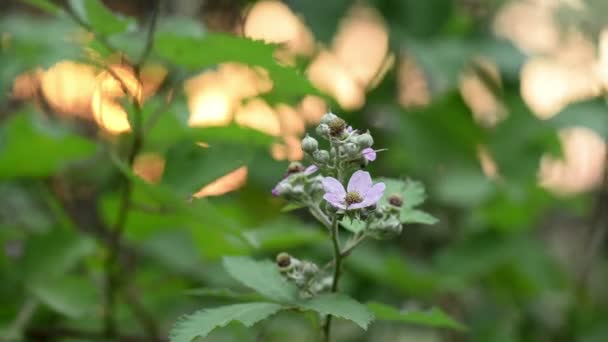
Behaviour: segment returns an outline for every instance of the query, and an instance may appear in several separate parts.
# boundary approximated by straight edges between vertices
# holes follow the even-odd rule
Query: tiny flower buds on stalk
[[[322,137],[327,139],[330,135],[330,127],[326,124],[320,124],[316,129],[317,134]]]
[[[365,133],[356,137],[356,142],[358,146],[362,149],[368,148],[372,146],[374,142],[374,141],[370,134],[369,133]]]
[[[313,160],[318,163],[321,164],[326,164],[328,163],[330,159],[330,155],[328,151],[324,150],[316,150],[312,155]]]

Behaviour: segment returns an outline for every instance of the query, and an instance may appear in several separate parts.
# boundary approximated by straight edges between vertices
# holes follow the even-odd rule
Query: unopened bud
[[[329,162],[330,156],[329,152],[325,150],[318,150],[314,152],[313,152],[312,156],[314,161],[320,164],[325,164]]]
[[[292,265],[291,260],[291,256],[288,254],[284,252],[281,253],[276,256],[276,263],[279,268],[280,271],[288,271],[291,267]]]
[[[329,137],[331,131],[328,125],[326,124],[321,124],[317,126],[316,131],[317,134],[322,137],[327,138]]]
[[[394,194],[388,198],[388,203],[396,207],[401,207],[403,204],[403,199],[400,195]]]
[[[289,164],[287,171],[288,174],[292,174],[297,173],[304,171],[304,166],[299,162],[294,161]]]
[[[377,239],[387,239],[395,236],[401,233],[402,229],[402,225],[398,218],[390,216],[384,220],[377,221],[370,225],[369,235]]]
[[[318,150],[318,144],[317,140],[313,138],[308,135],[306,135],[306,136],[302,141],[301,145],[304,152],[308,154],[312,154],[314,152]]]
[[[355,157],[359,156],[360,152],[360,151],[357,145],[353,143],[348,143],[344,145],[344,151],[347,156],[352,158]]]
[[[358,146],[362,149],[370,147],[373,145],[374,141],[372,137],[369,133],[365,133],[356,137],[356,142]]]
[[[344,133],[347,126],[345,121],[343,119],[336,117],[335,119],[328,123],[328,125],[330,129],[330,134],[332,137],[336,137],[341,138]]]
[[[321,124],[330,125],[328,124],[336,119],[338,119],[338,116],[330,112],[329,112],[324,115],[323,116],[320,121]]]

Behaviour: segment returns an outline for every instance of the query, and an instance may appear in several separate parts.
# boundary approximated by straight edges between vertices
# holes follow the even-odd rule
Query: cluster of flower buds
[[[394,194],[389,196],[387,205],[378,206],[374,212],[367,217],[368,222],[366,226],[367,228],[365,232],[367,235],[376,239],[388,239],[398,235],[401,233],[403,227],[400,218],[400,214],[403,203],[403,199],[399,194]]]
[[[331,287],[331,277],[324,277],[319,279],[320,271],[317,265],[312,262],[298,259],[284,252],[277,254],[276,263],[279,270],[288,280],[294,282],[303,295],[314,295],[327,290]]]
[[[324,139],[332,141],[335,145],[339,147],[337,150],[325,150],[319,148],[319,142],[314,138],[308,135],[302,140],[302,149],[312,160],[315,165],[322,168],[326,167],[331,168],[336,166],[330,164],[335,157],[342,162],[356,166],[365,166],[371,161],[376,160],[376,152],[371,147],[374,142],[372,137],[369,132],[361,133],[349,126],[343,119],[332,113],[327,113],[322,118],[316,129],[317,134]]]
[[[318,170],[318,166],[312,165],[305,167],[299,162],[292,162],[288,167],[287,171],[283,179],[273,188],[272,193],[275,196],[281,196],[293,201],[300,202],[307,196],[322,190],[321,183],[322,176],[313,176]]]

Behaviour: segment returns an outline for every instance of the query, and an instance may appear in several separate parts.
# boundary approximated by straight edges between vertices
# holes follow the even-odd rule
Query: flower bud
[[[326,124],[321,124],[317,126],[316,131],[319,136],[327,138],[328,137],[329,137],[331,131],[329,126]]]
[[[369,133],[365,133],[356,137],[356,140],[357,146],[358,144],[361,149],[367,148],[372,146],[374,142],[372,137]]]
[[[314,161],[320,164],[325,164],[329,162],[330,156],[328,151],[324,150],[318,150],[314,152],[313,152],[312,156]]]
[[[280,271],[283,272],[289,271],[293,266],[291,262],[291,256],[288,254],[284,252],[277,254],[276,261],[276,263],[279,268]]]
[[[328,125],[330,129],[330,134],[332,137],[336,137],[341,139],[344,138],[344,133],[345,135],[347,125],[345,121],[342,119],[338,117],[335,118],[335,119],[328,123]]]
[[[317,266],[314,264],[310,262],[304,262],[302,266],[302,272],[305,278],[310,278],[315,275],[318,271],[319,270]]]
[[[400,195],[396,194],[392,194],[388,199],[388,203],[393,206],[398,207],[402,207],[403,203],[403,199]]]
[[[329,112],[324,115],[323,116],[320,121],[321,124],[330,125],[328,124],[336,119],[338,119],[338,116],[330,112]]]
[[[360,152],[360,151],[357,145],[353,143],[346,143],[343,148],[346,155],[351,158],[359,156]]]
[[[305,168],[304,167],[300,162],[294,161],[289,164],[287,171],[288,174],[292,174],[297,173],[304,171]]]
[[[302,141],[301,145],[304,152],[308,154],[312,154],[314,152],[318,150],[318,144],[317,140],[313,138],[308,135],[306,135],[306,136]]]

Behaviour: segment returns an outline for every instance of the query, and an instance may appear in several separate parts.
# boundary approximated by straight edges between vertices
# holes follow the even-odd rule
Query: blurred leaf
[[[390,321],[396,321],[414,324],[417,325],[441,328],[450,328],[460,330],[466,329],[463,325],[454,320],[438,308],[433,308],[427,311],[417,311],[411,310],[399,311],[398,309],[376,302],[369,302],[367,305],[369,309],[373,312],[377,320]]]
[[[436,292],[439,288],[441,279],[438,275],[434,274],[428,266],[417,264],[411,258],[407,258],[402,254],[386,248],[375,249],[365,246],[357,248],[356,253],[352,253],[346,261],[350,269],[372,282],[394,290],[404,295],[428,296]]]
[[[337,31],[339,22],[345,17],[347,11],[352,5],[352,1],[346,0],[339,0],[319,2],[315,2],[303,0],[287,0],[286,3],[296,15],[303,15],[304,22],[312,31],[316,39],[329,44]]]
[[[254,248],[265,251],[272,250],[283,250],[305,245],[309,245],[322,242],[326,240],[326,235],[315,226],[301,223],[297,221],[288,219],[277,220],[261,224],[261,228],[244,231],[243,235]]]
[[[322,294],[304,302],[298,304],[300,308],[315,311],[322,315],[327,315],[329,314],[340,318],[349,320],[355,323],[365,331],[374,318],[373,314],[368,310],[366,306],[347,296],[342,294],[330,293],[332,294]]]
[[[154,258],[160,263],[183,274],[188,274],[201,278],[203,271],[203,264],[195,242],[187,231],[172,229],[168,231],[160,231],[143,241],[141,245],[144,254]]]
[[[237,144],[215,144],[205,148],[201,147],[189,140],[187,140],[173,146],[168,152],[166,158],[166,167],[163,174],[162,184],[169,186],[177,193],[186,197],[193,194],[205,185],[230,172],[242,166],[247,164],[252,155],[252,151],[250,147]]]
[[[449,204],[464,207],[474,206],[478,205],[490,197],[495,190],[491,181],[478,169],[466,169],[453,169],[446,173],[436,184],[437,189],[436,192],[437,199]]]
[[[253,67],[257,66],[266,69],[270,78],[274,84],[272,92],[286,102],[292,102],[300,97],[310,94],[320,94],[306,77],[293,68],[281,65],[275,60],[273,56],[277,46],[241,37],[217,33],[209,34],[201,39],[179,36],[166,33],[159,33],[155,42],[155,49],[160,56],[184,67],[194,70],[212,67],[221,63],[232,62],[242,63]]]
[[[134,19],[126,18],[114,13],[110,10],[99,0],[70,0],[70,4],[75,11],[82,16],[85,21],[91,26],[95,33],[98,33],[102,35],[108,35],[123,32],[132,24],[134,24]]]
[[[25,113],[20,113],[5,121],[0,130],[0,178],[37,177],[43,177],[57,171],[70,162],[92,155],[96,148],[94,144],[81,137],[72,134],[64,128]]]
[[[21,0],[42,10],[47,12],[51,14],[58,14],[61,10],[61,8],[52,2],[48,0]]]
[[[272,303],[265,303],[250,303],[238,304],[209,309],[204,309],[187,316],[180,318],[171,330],[170,335],[171,342],[190,342],[197,337],[205,337],[216,328],[225,326],[231,322],[236,321],[241,323],[247,327],[251,327],[257,322],[266,318],[282,309],[281,305]]]
[[[602,99],[595,99],[591,100],[573,103],[569,105],[548,121],[556,128],[585,127],[593,131],[608,141],[608,104]]]
[[[225,257],[223,260],[224,269],[236,280],[266,297],[278,301],[290,303],[297,299],[297,290],[294,284],[286,281],[281,275],[276,265],[269,261],[257,261],[247,257]]]
[[[59,230],[55,229],[48,234],[40,235],[33,235],[26,243],[23,265],[27,283],[38,282],[43,283],[52,278],[63,274],[72,268],[86,256],[94,252],[95,244],[92,240],[79,235],[74,232]]]
[[[84,278],[76,276],[64,277],[29,283],[28,288],[39,300],[55,311],[74,319],[82,319],[86,316],[93,315],[97,304],[101,299],[96,292],[95,288],[91,282]]]
[[[307,208],[307,206],[303,204],[297,203],[289,203],[282,208],[281,207],[281,212],[284,213],[300,209],[305,208]]]

